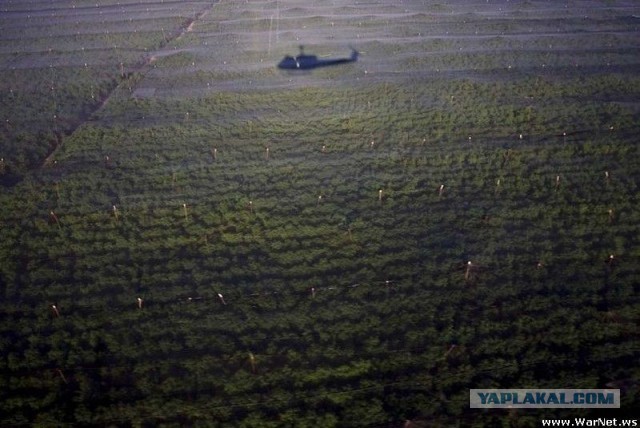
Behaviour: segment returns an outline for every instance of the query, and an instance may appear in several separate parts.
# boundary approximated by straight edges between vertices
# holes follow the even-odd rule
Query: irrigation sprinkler
[[[471,261],[469,261],[468,260],[467,265],[465,272],[464,278],[467,282],[470,278],[471,274],[471,272],[473,265]]]
[[[441,184],[439,188],[439,193],[438,191],[439,197],[440,198],[442,198],[444,191],[445,185],[443,184]]]
[[[379,189],[378,194],[378,198],[379,202],[382,202],[383,196],[383,190],[381,189]]]
[[[56,372],[64,383],[67,384],[68,384],[68,380],[66,378],[64,374],[60,368],[58,368],[57,367]]]
[[[265,159],[268,160],[269,160],[270,153],[270,149],[271,148],[267,147],[265,149]]]
[[[188,221],[188,211],[186,203],[183,203],[183,210],[185,221]]]
[[[50,211],[50,217],[56,224],[61,231],[61,225],[57,216],[54,212],[55,211]]]
[[[404,158],[403,162],[402,171],[402,175],[404,175],[408,167],[410,160],[408,157],[406,158]]]
[[[503,155],[503,165],[510,160],[510,158],[512,154],[511,149],[507,149],[505,153]]]
[[[113,214],[116,222],[117,220],[118,222],[119,216],[118,210],[116,206],[117,205],[113,205],[112,208]]]
[[[226,306],[226,303],[222,294],[221,293],[217,293],[218,296],[222,304]]]
[[[452,344],[448,349],[445,354],[444,356],[445,360],[448,356],[457,346],[456,344]]]
[[[51,310],[54,317],[56,318],[60,317],[60,313],[56,305],[54,304],[52,305],[51,306]]]
[[[252,371],[255,375],[256,371],[256,360],[254,354],[251,352],[249,352],[249,360],[251,367]]]
[[[139,310],[140,308],[140,311],[143,307],[144,302],[142,298],[139,297],[135,300],[137,300],[137,306]]]

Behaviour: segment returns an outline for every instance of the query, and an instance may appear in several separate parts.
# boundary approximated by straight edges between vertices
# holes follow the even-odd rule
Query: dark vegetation
[[[14,29],[18,45],[3,31],[2,93],[3,131],[1,172],[6,186],[0,194],[0,425],[56,426],[403,426],[406,420],[445,426],[535,426],[542,417],[595,416],[594,412],[559,410],[486,412],[468,409],[468,388],[600,388],[623,381],[621,416],[639,407],[640,318],[639,98],[637,7],[596,2],[561,17],[530,1],[500,19],[486,20],[437,4],[408,4],[419,12],[405,22],[355,18],[335,23],[348,30],[412,34],[423,31],[467,37],[475,53],[458,51],[460,40],[425,38],[428,50],[397,41],[397,56],[413,52],[395,73],[373,58],[387,58],[394,41],[362,41],[363,59],[339,76],[333,69],[291,82],[273,71],[275,62],[296,43],[286,32],[272,62],[254,70],[244,66],[256,58],[228,54],[222,41],[239,40],[234,53],[249,43],[227,23],[265,8],[259,29],[269,29],[273,3],[247,5],[190,3],[170,9],[157,2],[98,7],[115,11],[109,29],[121,29],[123,49],[96,48],[82,60],[73,22],[36,29],[17,2],[3,5],[23,12],[2,12],[4,28]],[[210,54],[186,50],[149,60],[144,51],[204,45]],[[149,32],[138,40],[127,24],[129,17],[149,19]],[[528,36],[536,48],[526,52],[517,36],[535,24],[541,33]],[[546,26],[564,30],[546,51]],[[50,13],[48,3],[33,3],[34,15]],[[61,16],[84,2],[58,3]],[[19,56],[41,64],[11,68]],[[317,16],[296,21],[297,25],[319,25]],[[177,37],[196,16],[195,30]],[[21,35],[24,28],[43,34],[27,38]],[[281,32],[294,24],[282,18]],[[55,42],[55,56],[43,47]],[[92,29],[93,12],[83,25]]]

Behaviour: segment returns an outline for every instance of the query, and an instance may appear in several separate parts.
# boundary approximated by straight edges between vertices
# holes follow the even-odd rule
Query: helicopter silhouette
[[[343,64],[357,61],[359,53],[353,47],[351,57],[331,59],[320,59],[315,55],[308,55],[304,54],[304,45],[299,46],[300,54],[294,57],[287,55],[278,63],[277,67],[281,69],[292,70],[307,70],[322,67]]]

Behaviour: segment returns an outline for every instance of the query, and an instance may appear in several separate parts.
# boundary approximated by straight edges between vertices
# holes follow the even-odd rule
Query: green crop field
[[[0,0],[0,426],[159,426],[308,427],[537,426],[543,418],[598,417],[603,413],[584,409],[469,409],[470,388],[620,388],[622,409],[608,412],[606,417],[636,417],[640,401],[640,6],[635,1],[371,1],[364,4],[342,0],[166,1]],[[299,46],[321,58],[347,57],[352,47],[361,53],[358,62],[308,71],[282,71],[275,67],[284,55],[296,55]]]

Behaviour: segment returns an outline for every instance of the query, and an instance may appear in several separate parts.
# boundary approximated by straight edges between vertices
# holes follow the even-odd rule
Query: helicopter
[[[357,61],[359,53],[355,49],[351,48],[353,53],[349,56],[351,57],[331,59],[320,59],[315,55],[308,55],[304,54],[304,45],[299,46],[300,54],[294,57],[287,55],[278,63],[277,67],[281,69],[292,70],[307,70],[327,66],[349,63]]]

